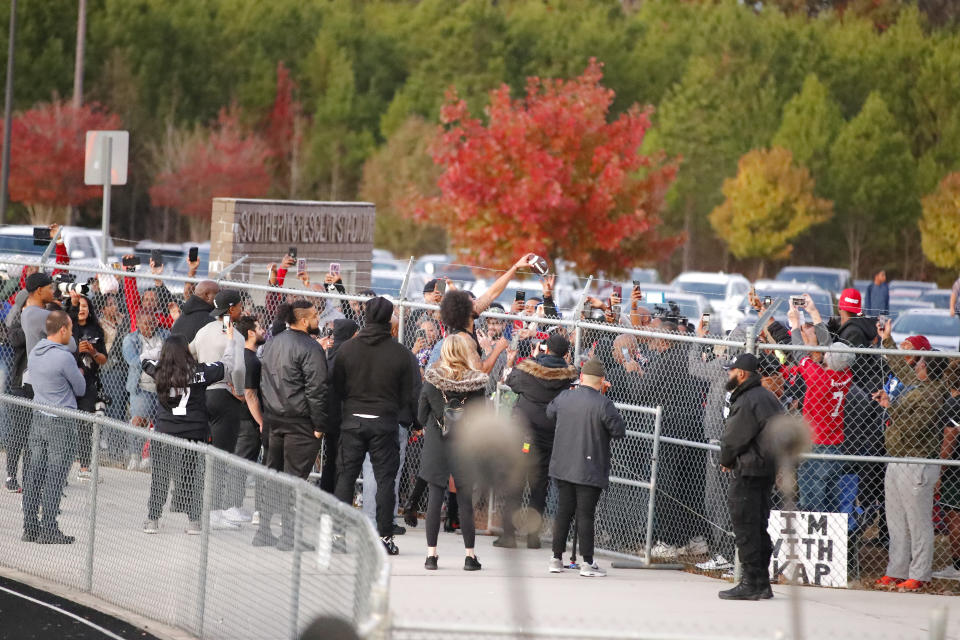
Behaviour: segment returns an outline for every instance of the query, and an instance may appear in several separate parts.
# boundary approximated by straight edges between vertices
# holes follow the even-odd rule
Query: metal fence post
[[[296,483],[295,491],[294,518],[294,543],[290,590],[291,592],[289,624],[289,636],[291,640],[296,640],[298,633],[299,601],[299,590],[301,574],[301,568],[303,524],[303,495],[300,483]]]
[[[651,456],[650,477],[650,484],[647,514],[645,545],[645,563],[651,564],[651,557],[653,529],[653,525],[655,514],[655,501],[657,482],[657,472],[663,411],[662,406],[656,406],[656,412]]]
[[[213,500],[214,482],[214,461],[209,451],[204,451],[203,496],[201,518],[201,539],[200,560],[198,568],[198,581],[197,606],[194,625],[198,636],[203,636],[203,631],[205,611],[205,599],[209,553],[210,523],[210,512]]]
[[[405,329],[404,304],[407,298],[407,290],[415,259],[411,256],[408,263],[401,286],[399,298],[397,302],[399,311],[398,326],[398,334],[397,339],[400,344],[404,344]]]
[[[575,366],[580,360],[582,348],[582,331],[580,326],[581,316],[591,284],[594,276],[588,276],[587,282],[582,291],[579,299],[574,311],[574,362]]]
[[[85,577],[83,590],[88,593],[92,591],[93,571],[93,564],[95,549],[96,520],[99,477],[99,457],[101,433],[101,426],[99,422],[93,420],[91,442],[91,488],[88,517],[87,545],[85,563]]]

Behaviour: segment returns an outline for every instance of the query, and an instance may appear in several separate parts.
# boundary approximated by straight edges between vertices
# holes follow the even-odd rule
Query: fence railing
[[[605,500],[620,505],[609,512],[623,514],[622,504],[630,502],[631,521],[612,519],[607,535],[598,534],[598,547],[640,558],[678,561],[690,567],[705,565],[718,554],[733,563],[733,547],[725,498],[727,480],[715,458],[722,437],[727,375],[722,364],[746,350],[759,355],[764,384],[776,394],[786,412],[806,418],[814,447],[800,470],[800,509],[806,512],[840,514],[830,527],[846,527],[844,538],[850,550],[850,585],[866,585],[887,571],[890,558],[884,483],[889,466],[905,465],[928,475],[920,480],[931,511],[929,526],[934,527],[932,570],[951,564],[944,508],[960,508],[960,474],[955,475],[957,450],[940,451],[945,437],[952,436],[944,413],[957,386],[955,365],[960,359],[956,351],[934,352],[921,349],[842,348],[818,342],[811,328],[803,328],[804,344],[758,343],[756,325],[736,338],[665,330],[659,321],[640,327],[593,322],[578,316],[551,318],[486,311],[477,323],[492,339],[501,334],[503,322],[539,324],[542,330],[554,326],[571,338],[577,364],[586,357],[600,358],[613,385],[610,394],[627,416],[631,431],[618,458],[631,462],[633,475],[618,472]],[[362,296],[223,281],[219,285],[248,292],[249,310],[259,314],[265,326],[275,318],[275,304],[287,296],[311,298],[326,312],[337,311],[362,322]],[[120,420],[128,419],[123,359],[100,373],[107,393],[115,397],[106,414]],[[401,298],[399,340],[412,349],[418,338],[412,313],[422,311],[426,319],[434,318],[438,306]],[[70,266],[70,271],[132,277],[148,287],[155,280],[183,283],[187,278]],[[414,442],[401,475],[400,503],[406,498],[418,473],[418,447]],[[482,498],[476,513],[494,529],[500,512],[498,499]],[[532,354],[540,337],[535,336],[520,345],[518,359]],[[506,365],[507,354],[502,354],[493,372],[492,395]],[[938,494],[933,493],[931,466],[945,467]],[[640,407],[660,407],[660,436],[655,438],[651,410]],[[124,459],[133,448],[119,449],[111,443],[107,453]],[[925,504],[895,504],[895,509],[924,508]],[[599,526],[605,526],[602,500]],[[935,362],[949,363],[944,372]]]
[[[318,615],[345,617],[366,636],[377,637],[387,625],[389,567],[381,544],[366,518],[309,483],[241,459],[207,445],[144,430],[111,419],[83,412],[38,405],[31,401],[3,394],[0,403],[6,426],[28,434],[23,513],[19,501],[3,503],[0,555],[5,565],[46,580],[75,588],[143,617],[206,638],[295,638]],[[271,543],[257,546],[259,533],[271,527],[226,522],[210,516],[216,491],[237,490],[248,504],[256,504],[259,519],[275,514],[272,531],[283,530]],[[133,471],[110,463],[105,454],[116,441],[150,451],[150,467]],[[90,476],[77,477],[77,441],[90,433]],[[48,541],[52,522],[63,537],[58,544],[36,544],[31,534],[39,535],[38,543]],[[165,507],[172,484],[169,511]],[[59,507],[59,518],[49,516]]]

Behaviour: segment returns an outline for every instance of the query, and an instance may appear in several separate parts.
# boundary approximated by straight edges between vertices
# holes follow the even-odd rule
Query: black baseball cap
[[[423,289],[423,293],[427,294],[435,291],[440,280],[438,278],[434,278],[425,283]]]
[[[734,369],[739,369],[748,372],[754,373],[758,372],[758,361],[755,355],[748,353],[744,353],[737,356],[736,358],[724,365],[724,369],[728,371]]]
[[[44,272],[37,272],[28,276],[25,280],[25,288],[30,294],[37,290],[53,283],[52,277],[48,274]]]
[[[241,303],[242,299],[240,294],[237,290],[224,289],[216,294],[214,302],[214,309],[210,314],[211,317],[220,317],[227,313],[230,307]]]

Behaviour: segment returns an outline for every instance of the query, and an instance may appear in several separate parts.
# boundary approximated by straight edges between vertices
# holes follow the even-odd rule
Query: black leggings
[[[554,525],[552,549],[555,558],[561,558],[566,546],[566,542],[571,523],[576,513],[577,534],[582,557],[587,564],[592,564],[594,549],[594,531],[595,511],[602,490],[598,487],[576,484],[557,479],[556,481],[558,492],[558,505]]]
[[[459,509],[461,531],[465,549],[473,549],[475,544],[475,529],[472,499],[472,486],[466,483],[462,484],[455,480],[457,489],[456,493]],[[440,485],[430,483],[429,488],[428,504],[426,515],[426,534],[428,547],[436,547],[441,523],[440,518],[442,505],[446,488]]]

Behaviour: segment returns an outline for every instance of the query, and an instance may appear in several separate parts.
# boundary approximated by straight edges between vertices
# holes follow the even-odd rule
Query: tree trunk
[[[169,207],[164,207],[163,222],[163,227],[162,236],[164,242],[171,242],[170,235],[171,220],[170,209]]]
[[[761,279],[765,277],[765,260],[761,258],[759,261],[757,272],[756,279]]]
[[[852,279],[858,278],[859,274],[859,266],[865,234],[865,223],[856,213],[848,218],[847,224],[845,226],[845,234],[848,245],[849,266]]]
[[[692,197],[688,197],[685,204],[684,217],[684,232],[686,236],[686,240],[683,245],[682,256],[682,271],[690,271],[692,267],[693,249],[693,201]]]

